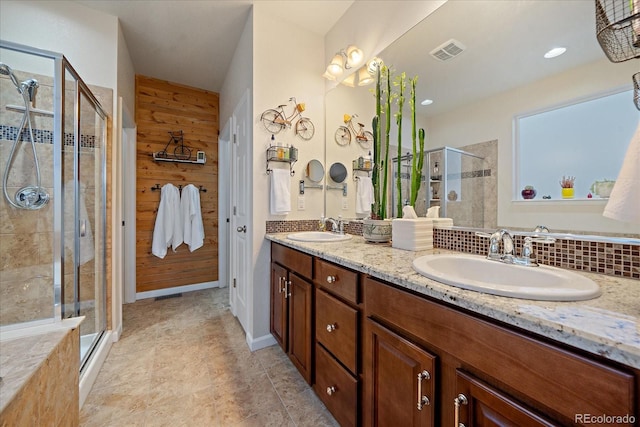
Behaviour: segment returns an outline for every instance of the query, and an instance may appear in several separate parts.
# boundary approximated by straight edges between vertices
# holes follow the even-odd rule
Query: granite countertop
[[[497,296],[466,290],[434,281],[419,274],[412,268],[412,261],[421,256],[434,253],[451,253],[452,251],[437,249],[414,252],[391,248],[390,244],[367,244],[361,236],[354,236],[351,240],[333,243],[317,243],[293,241],[286,238],[288,233],[266,234],[267,239],[358,271],[444,302],[485,316],[632,367],[640,369],[640,281],[597,274],[574,271],[595,281],[601,287],[602,295],[595,299],[576,302],[560,302],[538,301]]]

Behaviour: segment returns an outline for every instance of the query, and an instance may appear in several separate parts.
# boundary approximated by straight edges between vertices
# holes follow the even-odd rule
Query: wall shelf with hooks
[[[270,146],[266,152],[266,172],[268,176],[273,169],[269,168],[269,163],[272,162],[289,163],[290,173],[291,177],[295,175],[295,171],[293,169],[293,164],[297,161],[298,155],[298,149],[294,147]]]
[[[155,186],[151,187],[151,191],[159,191],[163,188],[159,185],[161,184],[155,184]],[[207,189],[202,186],[204,185],[199,185],[198,188],[200,192],[207,192]],[[178,189],[181,193],[181,191],[183,187],[182,185],[178,185]]]

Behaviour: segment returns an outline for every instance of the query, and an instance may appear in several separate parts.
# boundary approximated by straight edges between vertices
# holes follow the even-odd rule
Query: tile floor
[[[247,347],[243,330],[228,309],[228,290],[216,289],[184,293],[182,297],[159,300],[148,299],[124,306],[124,329],[120,341],[114,344],[81,411],[80,422],[81,427],[129,426],[339,426],[277,345],[251,353]]]

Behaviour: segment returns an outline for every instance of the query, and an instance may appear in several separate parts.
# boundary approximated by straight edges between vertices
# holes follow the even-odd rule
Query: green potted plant
[[[412,217],[407,218],[404,214],[404,207],[402,203],[402,188],[400,184],[400,175],[398,174],[396,183],[398,195],[397,218],[392,221],[392,247],[407,250],[420,250],[432,248],[432,244],[426,238],[417,239],[418,235],[423,236],[433,230],[433,223],[431,219]],[[412,146],[411,169],[409,180],[409,192],[408,205],[415,208],[415,204],[418,198],[418,193],[422,184],[422,173],[424,162],[424,155],[425,133],[424,129],[417,130],[416,115],[416,94],[417,76],[410,80],[410,95],[409,100],[411,115],[411,130]],[[399,87],[398,100],[398,111],[395,115],[398,129],[398,157],[400,158],[402,150],[401,146],[402,140],[401,135],[404,99],[405,74],[403,72],[395,84]],[[415,214],[415,211],[410,213]]]
[[[371,218],[365,219],[363,226],[363,237],[369,242],[388,242],[391,238],[391,221],[387,219],[388,172],[390,129],[390,117],[391,103],[393,96],[391,89],[391,82],[389,68],[380,63],[376,70],[376,85],[375,89],[376,113],[372,121],[374,139],[373,144],[373,162],[372,183],[374,190],[374,201],[371,212]],[[382,130],[380,121],[383,116],[385,120],[384,150],[383,145]]]

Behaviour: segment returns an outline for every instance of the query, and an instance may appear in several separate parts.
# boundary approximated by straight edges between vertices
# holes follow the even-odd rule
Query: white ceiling
[[[216,92],[220,91],[228,68],[243,30],[252,5],[256,0],[205,0],[201,1],[187,0],[162,1],[156,0],[118,1],[108,0],[78,0],[82,5],[119,17],[122,29],[136,73]],[[282,0],[269,2],[269,10],[287,22],[295,23],[323,37],[351,5],[354,0]]]

